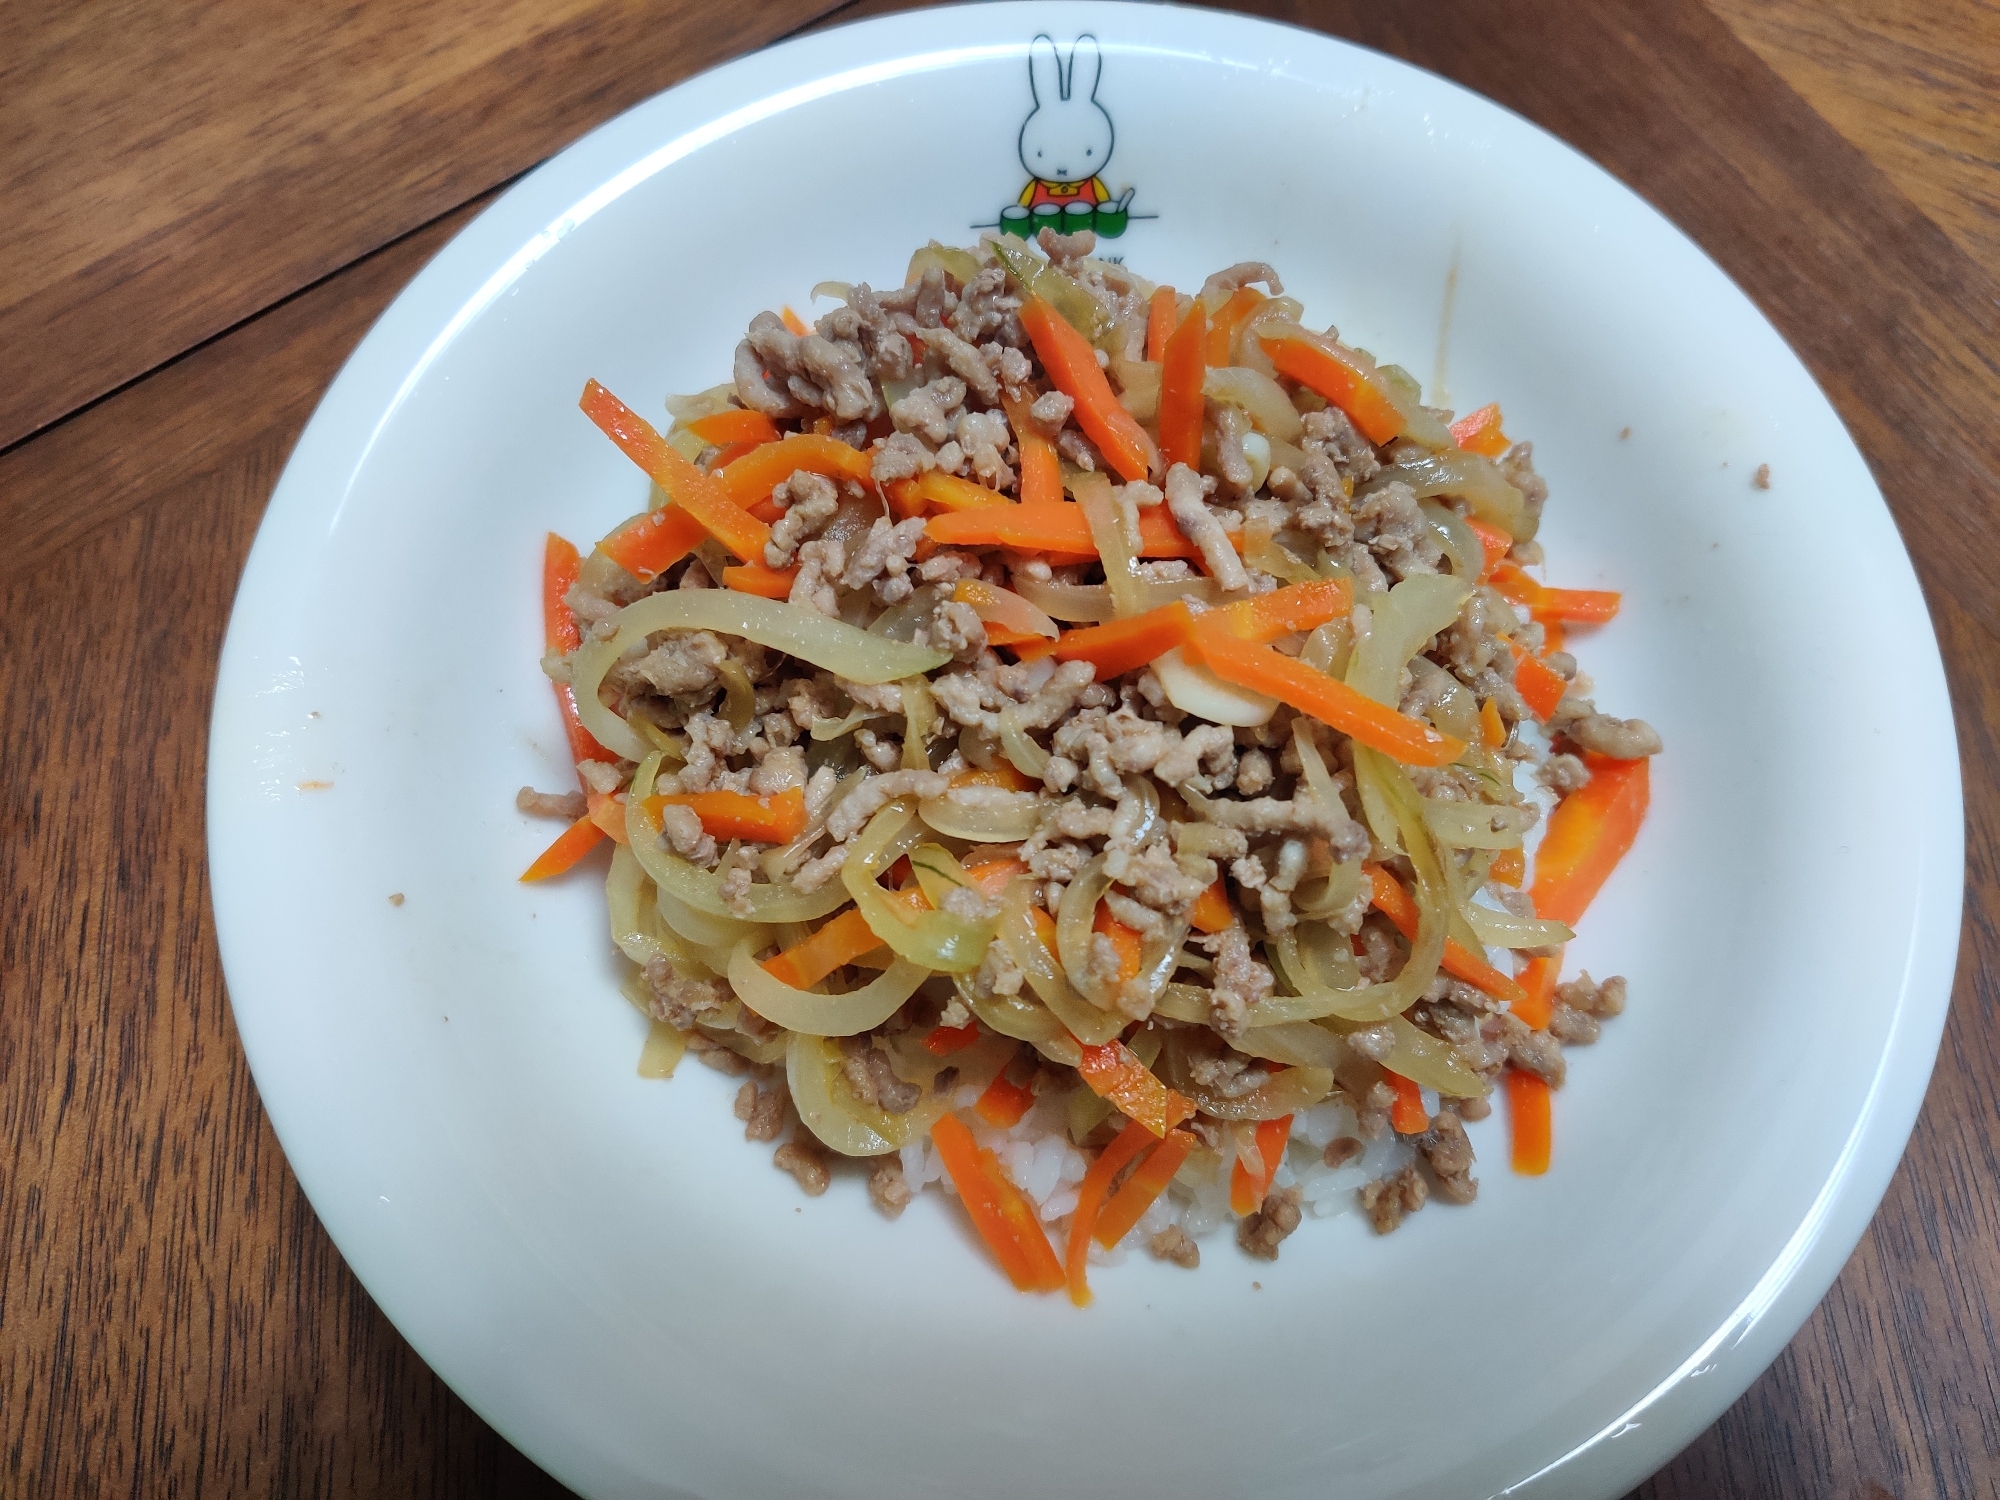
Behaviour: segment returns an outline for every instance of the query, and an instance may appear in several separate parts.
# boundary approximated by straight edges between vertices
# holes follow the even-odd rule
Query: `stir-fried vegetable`
[[[1197,298],[1175,333],[1167,340],[1162,356],[1162,379],[1158,421],[1162,464],[1200,466],[1204,406],[1203,389],[1204,353],[1208,334],[1206,309]]]
[[[578,819],[545,850],[518,879],[524,883],[539,881],[565,872],[573,867],[605,837],[604,830],[587,814]]]
[[[1453,438],[1462,449],[1489,458],[1496,458],[1504,454],[1511,445],[1501,428],[1501,411],[1498,403],[1489,403],[1451,424],[1450,429]]]
[[[1106,1249],[1116,1246],[1138,1223],[1172,1181],[1197,1144],[1195,1137],[1183,1128],[1171,1131],[1156,1145],[1099,1212],[1093,1231],[1094,1240]]]
[[[1547,1173],[1552,1153],[1552,1124],[1551,1091],[1546,1081],[1530,1073],[1510,1068],[1506,1075],[1511,1141],[1511,1164],[1513,1171],[1521,1175],[1538,1176]]]
[[[1273,1178],[1282,1162],[1293,1119],[1291,1115],[1260,1121],[1255,1127],[1249,1142],[1255,1154],[1255,1159],[1240,1153],[1232,1172],[1230,1199],[1231,1211],[1240,1217],[1256,1212],[1270,1191]]]
[[[586,415],[671,498],[675,506],[741,560],[759,558],[770,535],[769,527],[740,508],[716,480],[691,464],[655,429],[595,380],[587,382],[580,404]],[[618,559],[636,576],[649,578],[679,558],[657,550],[642,550],[642,543],[635,537]],[[663,523],[667,512],[658,512],[653,519]]]
[[[969,1129],[954,1116],[946,1114],[932,1128],[932,1141],[979,1233],[1019,1292],[1053,1291],[1065,1287],[1067,1279],[1034,1212],[991,1153],[977,1146]]]
[[[1159,455],[1153,440],[1119,402],[1108,383],[1089,342],[1043,299],[1030,295],[1018,315],[1054,385],[1075,402],[1075,420],[1118,473],[1127,480],[1143,478],[1156,467]]]
[[[1151,1132],[1136,1119],[1129,1122],[1089,1167],[1080,1186],[1077,1205],[1072,1216],[1066,1252],[1066,1278],[1072,1302],[1079,1307],[1087,1306],[1092,1298],[1087,1283],[1088,1250],[1099,1213],[1116,1175],[1156,1141]]]
[[[1591,780],[1557,804],[1535,858],[1535,878],[1529,894],[1540,917],[1574,926],[1635,841],[1650,802],[1649,759],[1621,761],[1589,753],[1584,758]]]

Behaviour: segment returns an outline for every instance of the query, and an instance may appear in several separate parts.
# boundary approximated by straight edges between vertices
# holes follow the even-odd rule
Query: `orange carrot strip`
[[[928,505],[913,478],[889,482],[881,491],[898,520],[924,515]]]
[[[1088,660],[1096,667],[1098,680],[1105,681],[1149,663],[1167,651],[1185,643],[1195,621],[1184,602],[1178,600],[1128,618],[1064,632],[1053,645],[1053,654],[1059,661]]]
[[[1262,293],[1246,286],[1237,288],[1223,305],[1217,309],[1206,334],[1204,350],[1206,363],[1212,367],[1227,367],[1233,363],[1233,351],[1236,333],[1250,313],[1266,299]],[[1197,297],[1197,306],[1202,305]]]
[[[1256,1126],[1255,1139],[1262,1169],[1253,1175],[1239,1158],[1232,1171],[1230,1201],[1232,1212],[1241,1217],[1257,1212],[1268,1193],[1277,1168],[1281,1164],[1293,1117],[1288,1115],[1275,1119],[1262,1121]]]
[[[1553,620],[1543,621],[1544,639],[1540,655],[1545,658],[1551,652],[1563,650],[1565,646],[1565,633],[1561,623]]]
[[[587,814],[574,823],[542,852],[519,878],[522,883],[534,882],[565,872],[579,861],[605,836],[603,829]]]
[[[1075,420],[1121,477],[1128,481],[1146,478],[1156,465],[1159,455],[1151,438],[1117,400],[1089,342],[1040,297],[1029,296],[1018,315],[1053,383],[1075,402]]]
[[[1587,753],[1584,758],[1592,777],[1586,785],[1564,798],[1551,814],[1535,860],[1535,878],[1530,893],[1539,916],[1575,927],[1585,910],[1635,840],[1649,805],[1649,759],[1622,761]]]
[[[1522,991],[1517,982],[1453,939],[1447,939],[1441,966],[1448,973],[1496,998],[1512,1003],[1522,998]],[[1419,922],[1419,911],[1415,901],[1395,877],[1380,865],[1369,864],[1363,867],[1372,882],[1371,901],[1406,938],[1414,942]]]
[[[1027,1238],[1015,1207],[1020,1196],[990,1153],[979,1149],[968,1127],[954,1115],[946,1114],[933,1125],[930,1135],[942,1162],[979,1233],[1018,1291],[1046,1291],[1063,1287],[1066,1277],[1032,1212],[1026,1216],[1034,1238]],[[1033,1240],[1039,1239],[1041,1256],[1036,1256]]]
[[[554,533],[549,533],[545,544],[542,589],[546,649],[553,654],[575,651],[582,637],[566,598],[580,572],[580,557],[574,545]],[[578,765],[585,761],[614,761],[618,758],[595,739],[582,723],[576,708],[573,689],[567,684],[553,684],[573,760]]]
[[[1396,1095],[1389,1115],[1392,1129],[1401,1134],[1417,1134],[1429,1129],[1429,1116],[1424,1108],[1419,1085],[1412,1080],[1385,1068],[1385,1078]]]
[[[1308,336],[1287,335],[1283,336],[1259,336],[1258,343],[1279,371],[1300,382],[1343,410],[1370,441],[1382,445],[1404,432],[1404,419],[1383,394],[1330,347]]]
[[[1197,297],[1186,317],[1166,343],[1162,360],[1162,379],[1158,410],[1161,458],[1163,465],[1184,464],[1199,470],[1205,404],[1203,395],[1204,351],[1208,336],[1206,309]]]
[[[1552,1016],[1554,992],[1562,961],[1559,954],[1555,957],[1540,957],[1533,959],[1518,978],[1525,997],[1512,1005],[1512,1013],[1533,1030],[1546,1030]]]
[[[793,335],[803,338],[812,331],[796,311],[786,304],[781,309],[781,319],[786,327]]]
[[[1190,1101],[1161,1082],[1122,1042],[1114,1041],[1097,1046],[1083,1046],[1078,1071],[1087,1085],[1134,1120],[1140,1121],[1156,1136],[1164,1136],[1168,1130],[1192,1116],[1196,1109]]]
[[[1497,458],[1513,445],[1501,430],[1501,410],[1497,403],[1491,403],[1450,424],[1450,431],[1461,449],[1489,458]]]
[[[720,447],[745,443],[760,444],[779,441],[781,435],[774,423],[761,413],[743,409],[730,409],[694,419],[684,424],[685,428],[705,443]]]
[[[626,828],[625,804],[612,795],[592,791],[587,793],[588,816],[608,836],[621,845],[630,843]]]
[[[1499,714],[1495,700],[1488,698],[1481,705],[1479,718],[1483,743],[1490,748],[1499,748],[1505,745],[1507,738],[1507,730]]]
[[[1099,1245],[1107,1249],[1114,1247],[1129,1233],[1168,1185],[1197,1142],[1187,1130],[1175,1129],[1170,1131],[1132,1173],[1099,1213],[1093,1235]]]
[[[687,806],[695,812],[706,832],[719,839],[740,839],[752,842],[782,844],[797,836],[807,823],[803,789],[795,788],[763,797],[729,791],[660,795],[645,798],[646,812],[657,822],[662,808],[668,805]]]
[[[1016,791],[1037,789],[1040,784],[1029,779],[1008,761],[999,757],[991,768],[970,768],[954,774],[950,779],[951,787],[984,786]]]
[[[1020,397],[1003,395],[1003,405],[1020,454],[1018,499],[1025,504],[1060,503],[1063,497],[1059,457],[1052,443],[1039,432],[1029,418],[1029,403]]]
[[[1032,1108],[1036,1097],[1031,1087],[1014,1084],[1003,1069],[982,1093],[973,1106],[975,1111],[987,1124],[1003,1129],[1012,1127]]]
[[[983,894],[997,897],[1015,877],[1027,871],[1027,864],[1018,858],[1007,857],[962,867],[972,885]]]
[[[1010,499],[983,485],[934,469],[913,481],[917,495],[928,502],[948,510],[960,511],[1013,504]]]
[[[809,989],[839,968],[883,945],[857,908],[850,907],[825,923],[807,938],[762,963],[762,967],[781,982],[798,989]]]
[[[1568,689],[1567,680],[1510,639],[1508,643],[1516,662],[1515,685],[1523,700],[1538,720],[1545,722],[1555,711]]]
[[[1105,935],[1111,942],[1118,958],[1121,983],[1128,982],[1138,974],[1141,962],[1142,934],[1114,918],[1104,904],[1100,902],[1093,919],[1093,932]]]
[[[1504,530],[1472,517],[1466,517],[1466,522],[1480,540],[1484,556],[1480,574],[1481,580],[1489,580],[1493,575],[1494,571],[1505,559],[1513,544],[1513,537]]]
[[[798,433],[758,447],[720,471],[719,480],[736,504],[746,509],[769,496],[776,485],[800,469],[832,478],[852,479],[873,490],[871,461],[865,454],[836,439],[820,434]]]
[[[1177,296],[1170,286],[1159,286],[1149,301],[1145,358],[1149,361],[1160,362],[1176,326]]]
[[[724,566],[723,581],[725,587],[775,600],[787,600],[799,571],[796,565],[783,569],[772,569],[758,563]]]
[[[1224,878],[1220,877],[1205,890],[1195,903],[1189,914],[1190,924],[1201,932],[1211,935],[1223,931],[1235,921]]]
[[[992,1182],[1001,1213],[1012,1231],[1033,1279],[1030,1289],[1043,1292],[1060,1290],[1067,1284],[1063,1263],[1056,1256],[1035,1207],[1007,1176],[992,1151],[980,1150],[979,1157]]]
[[[1543,587],[1539,598],[1531,608],[1531,616],[1538,621],[1558,621],[1581,624],[1599,624],[1608,622],[1617,615],[1623,597],[1618,591],[1564,589]]]
[[[1548,1172],[1552,1149],[1551,1090],[1546,1082],[1531,1073],[1509,1069],[1506,1078],[1510,1125],[1512,1170],[1520,1175],[1539,1176]]]
[[[1155,1144],[1153,1135],[1137,1121],[1130,1121],[1092,1163],[1080,1185],[1077,1205],[1071,1221],[1066,1249],[1066,1275],[1071,1301],[1080,1308],[1088,1305],[1092,1297],[1087,1284],[1088,1249],[1101,1207],[1115,1175],[1139,1154]]]
[[[1345,578],[1302,584],[1293,584],[1254,598],[1227,605],[1206,615],[1212,629],[1225,629],[1241,639],[1263,645],[1294,632],[1309,631],[1352,611],[1352,584]]]
[[[746,514],[713,477],[703,473],[671,446],[659,432],[594,379],[587,382],[580,404],[586,415],[692,519],[740,559],[757,559],[770,536],[769,526]],[[655,576],[660,568],[638,550],[634,526],[619,535],[635,559],[652,570],[642,576]],[[663,520],[667,512],[654,512],[649,521]]]
[[[934,1029],[924,1038],[923,1046],[935,1056],[949,1056],[975,1043],[980,1037],[980,1027],[974,1022],[957,1028],[940,1026]]]
[[[1226,629],[1207,626],[1209,615],[1196,620],[1185,647],[1187,653],[1233,684],[1272,697],[1405,764],[1440,767],[1456,760],[1466,749],[1465,744],[1370,698],[1345,683],[1268,647],[1239,639]]]
[[[1099,558],[1080,504],[1062,501],[994,506],[934,515],[926,524],[926,535],[944,546],[1003,546],[1022,551],[1061,554],[1094,561]],[[1140,557],[1198,557],[1198,550],[1182,536],[1163,506],[1140,512]]]
[[[1489,878],[1501,884],[1516,888],[1520,886],[1525,876],[1525,857],[1521,849],[1515,848],[1498,852],[1489,865]]]

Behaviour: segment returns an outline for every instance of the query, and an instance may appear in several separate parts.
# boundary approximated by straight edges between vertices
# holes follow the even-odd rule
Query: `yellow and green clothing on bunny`
[[[1094,176],[1084,181],[1068,182],[1033,179],[1025,186],[1018,200],[1018,205],[1031,209],[1046,203],[1065,207],[1074,202],[1085,202],[1095,205],[1109,202],[1111,195],[1100,177]]]

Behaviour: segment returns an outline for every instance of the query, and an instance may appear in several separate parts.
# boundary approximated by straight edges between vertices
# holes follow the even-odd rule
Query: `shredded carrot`
[[[1115,1040],[1098,1046],[1084,1046],[1078,1070],[1087,1086],[1122,1110],[1129,1118],[1142,1122],[1154,1135],[1163,1137],[1171,1128],[1192,1116],[1196,1109],[1190,1101],[1161,1082],[1123,1043]]]
[[[1498,710],[1495,700],[1490,697],[1481,703],[1480,714],[1481,739],[1487,747],[1496,749],[1504,746],[1507,740],[1508,732]]]
[[[746,514],[713,477],[702,472],[673,448],[659,432],[594,379],[588,381],[579,405],[595,424],[669,496],[674,505],[741,560],[759,558],[770,534],[769,526]],[[604,548],[642,579],[656,576],[663,566],[656,548],[645,544],[658,540],[652,534],[672,513],[662,509],[644,519],[657,524],[649,530],[643,523],[625,529],[614,540],[624,555],[608,540]]]
[[[1004,758],[996,758],[991,768],[972,767],[951,775],[950,782],[951,787],[984,786],[1013,791],[1036,790],[1040,784],[1031,780]]]
[[[1347,578],[1292,585],[1211,611],[1204,617],[1210,629],[1226,629],[1241,640],[1265,645],[1289,633],[1309,631],[1333,619],[1346,616],[1352,608],[1352,583]]]
[[[1120,983],[1127,983],[1137,976],[1140,968],[1142,943],[1141,934],[1112,916],[1107,906],[1100,902],[1093,919],[1093,932],[1103,934],[1111,943],[1118,957]]]
[[[1176,601],[1128,618],[1064,632],[1053,645],[1052,653],[1059,661],[1088,660],[1097,668],[1097,680],[1105,682],[1157,659],[1167,651],[1185,643],[1195,621],[1184,602]]]
[[[953,1114],[944,1115],[932,1126],[931,1138],[975,1227],[1018,1291],[1054,1291],[1066,1285],[1066,1275],[1037,1219],[991,1153],[978,1147],[969,1128]]]
[[[1515,686],[1523,700],[1538,721],[1545,722],[1556,710],[1568,689],[1568,680],[1510,639],[1508,643],[1516,662]]]
[[[588,816],[603,832],[617,843],[626,845],[629,841],[625,819],[625,803],[610,794],[593,791],[587,792]]]
[[[950,512],[930,517],[925,533],[939,545],[963,547],[1003,546],[1022,551],[1061,554],[1083,560],[1098,561],[1098,554],[1080,505],[1068,501],[1024,503]],[[1181,533],[1164,507],[1153,507],[1140,512],[1140,556],[1148,558],[1199,557],[1198,551]]]
[[[949,1056],[977,1042],[981,1035],[979,1025],[975,1022],[956,1028],[940,1026],[932,1030],[924,1039],[923,1046],[934,1055],[942,1057]]]
[[[1511,1003],[1521,998],[1522,991],[1516,981],[1495,968],[1482,957],[1468,950],[1454,939],[1447,939],[1441,966],[1448,973],[1496,998]],[[1414,942],[1419,923],[1419,910],[1416,902],[1396,878],[1380,865],[1371,864],[1363,866],[1371,881],[1371,901],[1409,941]]]
[[[927,504],[914,479],[906,479],[891,482],[883,487],[882,492],[892,511],[898,519],[908,519],[923,515],[927,509]]]
[[[1003,1069],[982,1093],[973,1106],[976,1113],[988,1124],[1001,1129],[1009,1128],[1020,1121],[1033,1106],[1036,1097],[1032,1088],[1012,1082]]]
[[[1491,569],[1490,578],[1496,588],[1508,599],[1527,608],[1532,618],[1538,621],[1601,625],[1616,617],[1622,601],[1622,595],[1615,591],[1550,588],[1536,581],[1515,563],[1502,561]]]
[[[1393,1130],[1400,1134],[1417,1134],[1429,1129],[1429,1117],[1424,1107],[1419,1085],[1412,1080],[1391,1070],[1384,1069],[1385,1077],[1395,1096],[1390,1115],[1390,1122]]]
[[[1561,622],[1551,620],[1542,622],[1544,636],[1542,648],[1539,654],[1545,658],[1551,652],[1563,650],[1565,646],[1565,632]]]
[[[723,582],[725,587],[775,600],[788,600],[799,570],[796,565],[783,569],[771,569],[758,562],[726,566],[723,570]]]
[[[798,989],[809,989],[838,969],[883,946],[858,909],[850,907],[825,923],[806,939],[763,962],[762,967],[781,982]]]
[[[1202,893],[1189,913],[1190,924],[1201,932],[1211,935],[1222,931],[1232,925],[1235,919],[1223,876],[1218,879]]]
[[[733,408],[694,419],[684,424],[686,429],[707,444],[724,447],[747,443],[755,445],[778,441],[781,435],[774,423],[762,413]]]
[[[1186,652],[1221,677],[1238,686],[1276,699],[1405,764],[1440,767],[1456,760],[1465,751],[1465,744],[1370,698],[1341,681],[1266,646],[1242,640],[1226,629],[1207,625],[1213,613],[1197,619],[1185,645]]]
[[[1559,953],[1556,957],[1533,958],[1518,979],[1524,994],[1523,999],[1512,1004],[1512,1013],[1534,1031],[1546,1030],[1553,1013],[1554,993],[1562,961]]]
[[[1278,370],[1307,386],[1344,411],[1370,441],[1381,445],[1402,434],[1405,423],[1400,413],[1377,388],[1368,382],[1358,370],[1310,336],[1260,336],[1258,343]]]
[[[1519,847],[1501,851],[1495,855],[1489,866],[1489,878],[1501,884],[1516,888],[1520,886],[1525,876],[1525,855]]]
[[[788,330],[796,337],[806,337],[812,331],[796,311],[788,305],[781,307],[781,319]]]
[[[733,839],[772,844],[785,844],[802,832],[807,820],[803,790],[795,787],[783,792],[762,796],[726,791],[660,795],[645,798],[646,813],[657,822],[662,808],[669,805],[687,806],[694,811],[706,832],[718,839]]]
[[[947,510],[959,511],[1014,504],[1011,499],[985,486],[939,470],[932,470],[911,481],[918,496],[929,503]]]
[[[1018,396],[1003,394],[1003,406],[1014,434],[1020,457],[1018,498],[1022,504],[1061,503],[1063,495],[1059,457],[1052,443],[1038,431],[1029,416],[1029,402]]]
[[[567,871],[582,859],[605,836],[602,828],[586,813],[561,834],[545,849],[518,879],[524,883],[539,881]]]
[[[545,545],[542,581],[542,594],[546,651],[562,655],[574,651],[582,638],[566,597],[580,574],[580,558],[576,547],[555,533],[549,533]],[[579,765],[586,761],[615,761],[618,757],[597,742],[582,723],[576,707],[573,689],[567,684],[553,684],[574,762]]]
[[[1088,1249],[1094,1228],[1112,1182],[1122,1169],[1144,1151],[1156,1145],[1153,1135],[1137,1121],[1129,1121],[1114,1140],[1093,1161],[1080,1185],[1066,1245],[1066,1274],[1071,1301],[1080,1308],[1088,1305],[1092,1297],[1087,1284]]]
[[[1150,436],[1118,401],[1097,361],[1094,348],[1043,299],[1031,295],[1018,312],[1020,319],[1053,383],[1075,402],[1074,419],[1112,466],[1127,482],[1146,478],[1157,462],[1158,452]]]
[[[1127,1179],[1098,1214],[1093,1236],[1101,1247],[1109,1249],[1117,1245],[1143,1217],[1152,1204],[1166,1188],[1197,1143],[1193,1135],[1184,1129],[1173,1129],[1167,1134]]]
[[[1465,517],[1466,522],[1481,542],[1483,553],[1483,561],[1480,573],[1481,580],[1487,580],[1491,578],[1495,569],[1504,561],[1513,545],[1513,537],[1503,530],[1473,517]]]
[[[1164,346],[1158,415],[1162,465],[1184,464],[1199,469],[1205,405],[1203,396],[1204,352],[1208,336],[1206,308],[1198,296],[1183,321]]]
[[[1563,799],[1552,812],[1535,860],[1535,877],[1530,893],[1539,916],[1575,927],[1589,904],[1635,840],[1649,805],[1649,759],[1622,761],[1587,753],[1584,758],[1592,779]]]
[[[985,895],[996,896],[1002,893],[1015,877],[1028,871],[1026,863],[1015,857],[1005,857],[962,867],[974,887]]]
[[[1506,1078],[1510,1125],[1512,1170],[1520,1175],[1539,1176],[1548,1172],[1552,1149],[1551,1091],[1545,1080],[1524,1071],[1509,1069]]]
[[[1205,338],[1205,361],[1211,367],[1222,368],[1232,364],[1235,339],[1238,330],[1251,313],[1266,299],[1263,294],[1248,286],[1237,288],[1223,305],[1216,311]]]
[[[1512,445],[1501,429],[1501,412],[1498,403],[1484,406],[1451,424],[1450,430],[1454,439],[1462,449],[1489,458],[1497,458]]]
[[[1176,327],[1177,295],[1169,285],[1156,288],[1149,302],[1145,358],[1149,361],[1158,362],[1163,359],[1166,346]]]
[[[1257,1212],[1268,1194],[1278,1166],[1282,1163],[1293,1117],[1287,1116],[1259,1122],[1255,1130],[1255,1140],[1261,1168],[1254,1174],[1248,1171],[1240,1157],[1235,1164],[1231,1179],[1230,1204],[1232,1212],[1241,1218]]]
[[[821,434],[797,433],[757,447],[719,472],[719,481],[737,505],[746,509],[769,497],[776,485],[801,469],[835,479],[851,479],[872,490],[874,486],[870,459],[862,452],[837,439]]]

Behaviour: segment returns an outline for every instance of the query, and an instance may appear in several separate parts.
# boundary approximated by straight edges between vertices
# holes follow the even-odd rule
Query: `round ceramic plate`
[[[1955,953],[1962,857],[1958,772],[1942,672],[1907,557],[1862,460],[1812,380],[1753,306],[1689,241],[1605,173],[1525,122],[1432,76],[1322,37],[1211,13],[1107,4],[996,5],[885,18],[782,45],[688,82],[601,128],[508,192],[413,281],[350,360],[299,443],[255,543],[222,663],[211,749],[209,829],[217,921],[237,1019],[270,1116],[325,1226],[386,1313],[471,1406],[585,1495],[1604,1496],[1622,1493],[1711,1421],[1784,1345],[1850,1252],[1899,1158],[1937,1047]],[[1572,964],[1630,976],[1631,1010],[1573,1058],[1547,1177],[1510,1176],[1500,1116],[1473,1128],[1484,1186],[1474,1207],[1436,1205],[1381,1239],[1356,1216],[1307,1223],[1270,1265],[1213,1238],[1196,1274],[1140,1256],[1098,1272],[1092,1309],[1012,1294],[941,1194],[886,1223],[853,1178],[808,1201],[731,1117],[732,1081],[691,1066],[665,1084],[634,1076],[643,1025],[617,993],[599,879],[514,883],[552,829],[513,813],[517,786],[563,787],[570,771],[540,656],[537,580],[544,531],[589,540],[644,503],[646,481],[576,410],[588,376],[646,409],[724,378],[745,321],[829,278],[897,285],[915,245],[970,240],[1024,195],[1074,199],[1086,171],[1105,183],[1104,249],[1179,287],[1244,258],[1274,261],[1313,319],[1417,373],[1437,404],[1500,402],[1552,487],[1545,537],[1555,582],[1625,591],[1619,620],[1576,648],[1606,707],[1662,728],[1650,823],[1571,947]],[[1109,159],[1022,161],[1033,39],[1043,33],[1068,67],[1029,140],[1054,149],[1109,136]]]

